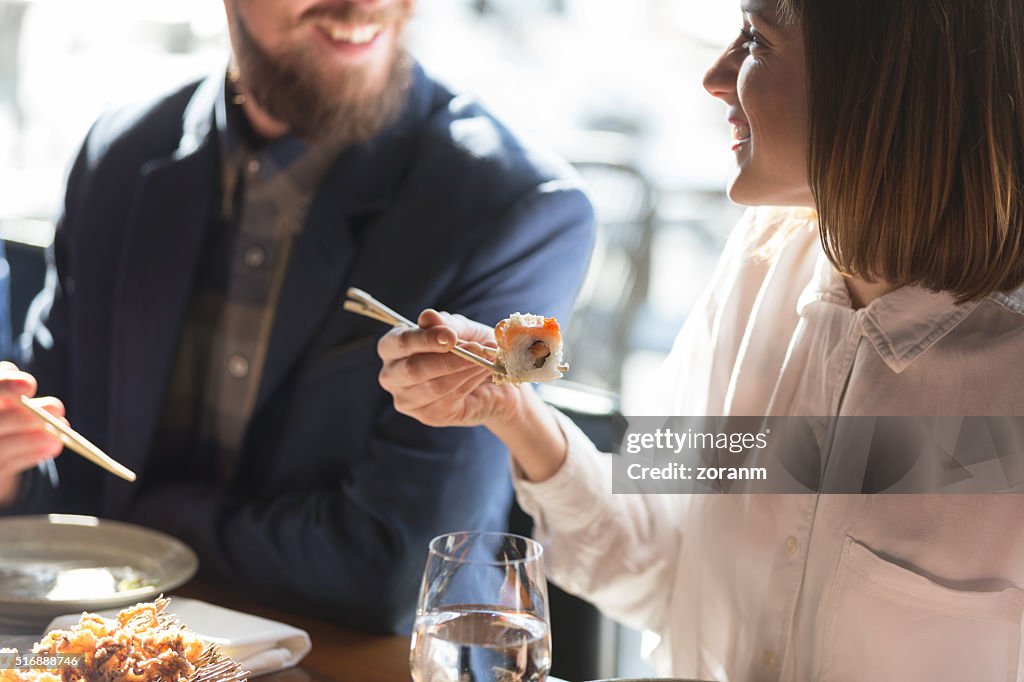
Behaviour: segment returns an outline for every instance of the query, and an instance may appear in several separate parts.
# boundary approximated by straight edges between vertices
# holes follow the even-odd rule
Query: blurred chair
[[[568,359],[573,381],[617,392],[621,391],[623,363],[628,355],[632,331],[647,297],[651,270],[651,253],[657,192],[644,174],[623,157],[622,146],[631,147],[632,143],[605,133],[588,135],[589,142],[569,158],[586,183],[596,212],[597,239],[589,270],[565,334]]]
[[[18,338],[23,330],[28,308],[35,297],[43,288],[46,272],[45,247],[31,241],[36,240],[48,240],[52,238],[52,225],[44,221],[20,219],[0,219],[0,244],[6,257],[0,268],[7,277],[0,285],[3,309],[0,313],[0,334],[9,333],[14,346],[4,349],[1,359],[11,359],[18,361]]]
[[[578,680],[605,677],[615,673],[618,630],[615,623],[601,614],[595,607],[549,583],[548,587],[553,651],[552,675],[567,680]],[[612,393],[564,381],[538,385],[538,391],[545,401],[556,407],[571,418],[601,450],[616,452],[627,425],[620,412],[618,397]],[[509,521],[510,532],[530,536],[533,529],[532,519],[515,503]]]

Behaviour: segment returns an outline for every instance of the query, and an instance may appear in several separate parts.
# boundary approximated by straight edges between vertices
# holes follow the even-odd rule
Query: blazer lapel
[[[347,207],[327,192],[319,191],[311,205],[305,227],[294,243],[289,265],[280,294],[261,380],[253,412],[254,415],[291,368],[331,307],[340,304],[338,293],[350,268],[353,257],[353,241]]]
[[[140,201],[132,229],[127,234],[114,313],[111,424],[111,451],[130,468],[139,469],[143,463],[169,377],[191,291],[186,284],[193,281],[209,219],[209,183],[218,181],[210,172],[210,162],[197,155],[152,170],[144,176]]]
[[[119,283],[113,304],[110,423],[110,454],[141,475],[168,383],[206,232],[216,206],[215,197],[220,185],[216,147],[210,135],[211,89],[216,89],[216,80],[201,85],[185,113],[185,133],[174,156],[144,166],[132,216],[126,230],[120,261]],[[108,508],[117,510],[134,492],[134,486],[106,476]]]

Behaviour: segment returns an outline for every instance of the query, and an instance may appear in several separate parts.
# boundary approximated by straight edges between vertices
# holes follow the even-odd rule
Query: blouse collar
[[[977,300],[957,305],[951,293],[932,291],[919,286],[905,286],[890,292],[874,300],[864,308],[854,311],[843,276],[836,271],[822,250],[818,254],[814,276],[799,299],[797,311],[802,318],[808,306],[817,302],[827,303],[849,309],[880,356],[894,372],[901,373],[917,358],[967,318],[982,302]],[[996,294],[1016,301],[1024,309],[1024,289],[1010,294]]]

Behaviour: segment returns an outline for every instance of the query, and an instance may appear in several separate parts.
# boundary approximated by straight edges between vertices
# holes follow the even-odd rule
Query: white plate
[[[188,581],[198,568],[198,561],[193,551],[181,542],[165,534],[138,526],[86,516],[51,515],[0,519],[0,624],[38,630],[57,615],[75,612],[110,609],[150,600]]]

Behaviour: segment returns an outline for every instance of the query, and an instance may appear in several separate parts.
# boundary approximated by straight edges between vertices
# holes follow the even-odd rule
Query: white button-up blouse
[[[515,480],[520,504],[535,518],[548,572],[555,582],[597,604],[610,615],[661,637],[653,659],[660,673],[733,682],[873,680],[948,682],[1024,680],[1021,630],[1024,607],[1024,494],[814,495],[617,495],[611,493],[611,463],[567,419],[561,418],[570,445],[566,463],[551,479],[539,484]],[[710,287],[682,330],[666,364],[666,415],[1024,415],[1024,289],[957,306],[948,294],[905,286],[854,311],[843,280],[824,257],[810,213],[792,210],[750,210],[730,239]]]

